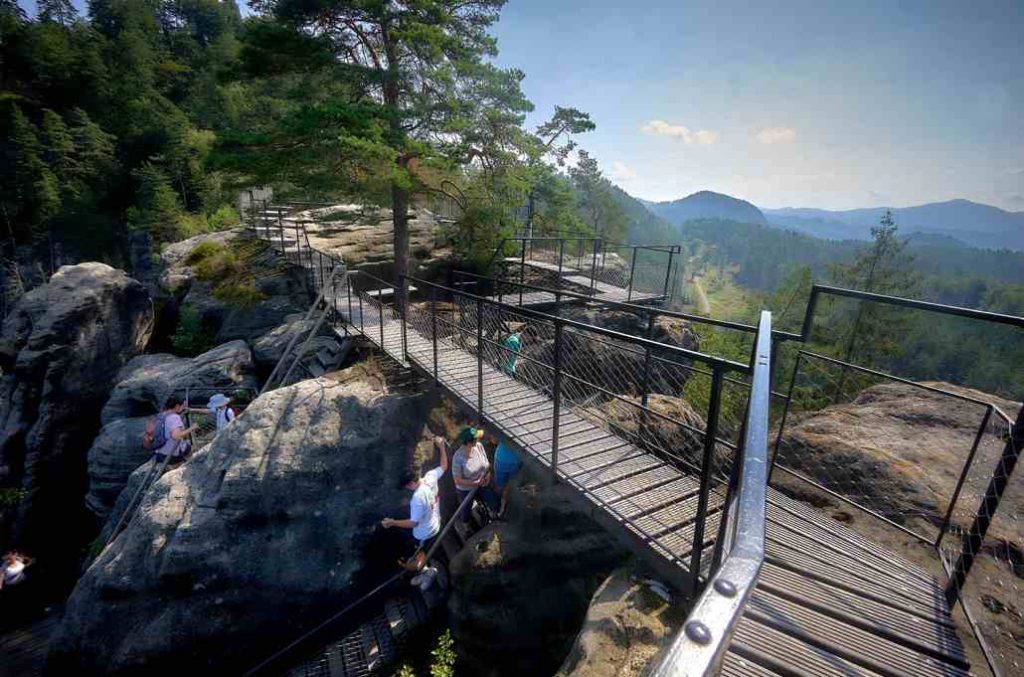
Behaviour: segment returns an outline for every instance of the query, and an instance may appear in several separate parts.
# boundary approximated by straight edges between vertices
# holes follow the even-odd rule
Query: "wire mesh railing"
[[[828,510],[868,538],[927,566],[939,580],[945,580],[947,600],[951,607],[960,603],[970,628],[994,675],[1010,669],[1022,656],[1018,643],[1008,640],[1019,626],[1012,618],[1020,607],[1019,578],[1024,574],[1021,525],[1024,492],[1010,480],[1024,442],[1019,404],[948,383],[915,381],[807,349],[796,350],[774,446],[772,486]],[[876,305],[879,318],[892,309],[903,319],[916,312],[933,325],[949,317],[1019,329],[1024,328],[1024,318],[836,288],[814,286],[800,339],[809,345],[823,297]],[[853,337],[838,341],[855,355],[873,354],[899,326],[862,322],[859,330],[876,344],[856,343]],[[834,341],[837,330],[835,322],[824,327]],[[841,316],[862,317],[856,309]]]
[[[727,482],[742,423],[721,407],[726,388],[749,392],[747,365],[511,305],[419,279],[409,278],[429,299],[409,302],[403,317],[407,333],[420,339],[406,342],[407,359],[453,390],[463,387],[468,404],[485,417],[513,431],[518,444],[537,449],[556,476],[562,466],[582,468],[585,461],[631,445],[701,479],[700,501],[713,501],[712,489]],[[703,521],[713,510],[697,511],[690,571],[701,571],[701,556],[714,529]],[[706,411],[697,411],[683,398],[687,390],[705,390]],[[560,442],[575,430],[561,427],[565,419],[585,433],[568,448]],[[510,390],[507,376],[528,387]],[[589,441],[604,440],[601,444],[588,446]],[[449,302],[442,308],[439,303],[441,297]]]

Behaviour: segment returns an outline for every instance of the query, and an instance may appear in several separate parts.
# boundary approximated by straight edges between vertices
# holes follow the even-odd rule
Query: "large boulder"
[[[303,356],[289,380],[292,382],[306,378],[320,376],[340,367],[351,346],[351,341],[341,340],[328,323],[320,323],[316,335],[306,341],[316,322],[314,319],[307,320],[300,317],[289,317],[285,323],[252,341],[252,349],[259,373],[262,378],[267,378],[284,355],[289,346],[292,345],[292,361],[300,349],[304,349]],[[281,373],[275,379],[283,378],[286,374]]]
[[[590,408],[594,415],[595,422],[601,425],[609,425],[626,438],[640,442],[656,452],[671,454],[674,460],[681,460],[688,464],[700,467],[703,461],[704,432],[706,425],[701,415],[683,398],[654,394],[648,398],[647,408],[656,414],[646,413],[640,406],[641,402],[634,398],[612,399]],[[720,469],[725,467],[727,450],[722,445],[718,445],[716,460]]]
[[[555,677],[632,677],[646,674],[652,659],[673,639],[685,617],[685,607],[672,597],[663,585],[647,577],[636,565],[620,567],[605,581],[593,596],[583,626],[569,655]]]
[[[253,395],[259,389],[252,352],[245,341],[235,340],[216,347],[194,358],[186,358],[165,354],[147,354],[133,359],[119,372],[117,384],[112,390],[102,412],[102,422],[107,424],[120,419],[151,415],[161,410],[168,396],[172,394],[183,396],[188,392],[194,406],[202,406],[213,393],[220,392],[232,395],[244,390]]]
[[[450,623],[461,663],[468,675],[552,674],[565,658],[585,616],[590,598],[605,577],[625,560],[626,552],[574,502],[567,488],[528,475],[512,495],[507,521],[490,524],[472,537],[451,564],[453,592],[449,600]]]
[[[86,453],[100,426],[100,409],[122,366],[146,347],[155,321],[151,299],[145,288],[123,272],[98,262],[62,267],[48,282],[24,295],[2,325],[0,343],[0,484],[25,491],[14,521],[13,539],[19,546],[52,561],[78,546],[75,537],[57,537],[59,533],[88,535],[82,501],[87,488]]]
[[[227,429],[180,467],[167,472],[150,487],[130,525],[100,554],[72,592],[49,664],[58,674],[123,674],[240,673],[351,599],[362,573],[377,580],[392,571],[395,553],[381,547],[381,537],[395,536],[378,528],[381,515],[402,514],[404,497],[396,482],[420,436],[427,410],[425,397],[392,392],[386,381],[358,366],[328,378],[303,382],[262,395]]]
[[[130,474],[149,457],[150,452],[141,445],[146,419],[161,410],[169,394],[188,395],[193,406],[202,407],[213,393],[221,392],[236,398],[248,399],[255,395],[259,388],[251,351],[244,341],[232,341],[191,359],[162,354],[141,355],[133,359],[122,370],[101,415],[103,426],[88,453],[89,492],[86,498],[87,507],[100,522],[107,518]]]
[[[263,334],[284,322],[289,315],[306,310],[312,301],[306,272],[290,264],[264,242],[255,238],[242,228],[197,236],[168,246],[161,255],[163,267],[161,286],[172,299],[171,308],[182,313],[196,313],[204,330],[217,343],[239,339],[248,340]]]
[[[816,411],[791,413],[780,441],[777,463],[806,475],[829,488],[895,520],[929,531],[942,519],[985,415],[985,406],[909,384],[893,382],[867,387],[850,402],[832,405]],[[1006,425],[999,416],[993,416],[980,440],[972,470],[958,500],[959,514],[973,514],[987,486],[988,477],[1002,452]],[[1018,516],[1024,514],[1024,492],[1010,492],[998,511],[1012,519],[996,521],[990,534],[1024,545]],[[1021,405],[979,391],[940,382],[926,382],[922,385],[992,403],[1014,420]],[[781,482],[787,480],[784,474],[774,473]]]

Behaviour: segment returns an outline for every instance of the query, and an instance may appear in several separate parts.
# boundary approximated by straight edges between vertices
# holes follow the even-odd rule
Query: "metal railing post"
[[[591,292],[593,293],[596,286],[596,273],[597,255],[599,240],[595,238],[593,246],[592,266],[591,273]]]
[[[522,306],[523,302],[523,289],[522,285],[524,281],[526,253],[526,241],[522,240],[521,260],[519,282],[520,282],[519,301],[519,305]]]
[[[383,300],[383,283],[379,281],[378,286],[377,307],[380,335],[380,348],[386,352],[384,338],[384,323]]]
[[[947,510],[940,527],[938,536],[934,544],[936,549],[940,548],[943,538],[948,531],[952,520],[952,516],[980,444],[989,425],[994,408],[990,405],[987,409],[975,437],[970,451],[964,464],[959,478],[949,502]]]
[[[555,325],[552,398],[553,402],[551,460],[551,467],[554,480],[558,479],[557,473],[559,448],[560,416],[561,381],[561,359],[564,327],[562,323],[556,320]]]
[[[361,333],[365,336],[366,335],[365,328],[365,320],[364,307],[362,293],[357,293],[358,302],[360,314],[360,329]]]
[[[670,280],[671,278],[674,249],[669,249],[669,257],[663,289],[663,296],[669,296],[669,292],[668,292]]]
[[[401,324],[402,352],[404,362],[409,362],[408,353],[407,328],[408,303],[405,297],[408,281],[408,277],[401,275],[399,281],[399,286],[402,296],[401,302],[396,309],[398,313]]]
[[[632,293],[632,289],[634,277],[638,248],[634,246],[632,251],[631,264],[627,290],[627,302],[631,301]]]
[[[1024,407],[1022,407],[1008,437],[999,462],[991,478],[968,534],[963,541],[959,558],[953,568],[952,578],[946,588],[946,599],[951,609],[959,597],[959,593],[983,544],[985,536],[1009,482],[1024,446]]]
[[[694,594],[700,592],[700,569],[709,498],[712,480],[713,469],[723,377],[721,368],[715,364],[712,368],[711,389],[704,444],[700,484],[691,555],[690,570],[693,583],[692,590]]]
[[[483,368],[483,298],[477,297],[477,343],[478,363],[477,376],[478,398],[478,407],[479,419],[482,424],[484,416]]]
[[[436,297],[437,293],[436,287],[432,287],[431,300],[432,339],[433,351],[433,369],[435,386],[439,383],[438,376],[438,346],[437,323]]]

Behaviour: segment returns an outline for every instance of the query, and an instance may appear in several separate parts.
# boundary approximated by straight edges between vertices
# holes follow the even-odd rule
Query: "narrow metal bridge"
[[[430,378],[500,432],[534,464],[574,489],[578,502],[614,535],[697,603],[685,627],[658,668],[658,674],[966,675],[971,667],[950,611],[971,562],[954,583],[943,585],[936,577],[824,514],[769,487],[769,424],[771,368],[778,340],[803,340],[802,336],[772,331],[770,313],[763,313],[755,332],[751,363],[744,364],[551,315],[514,303],[515,295],[485,296],[410,277],[393,286],[362,273],[338,283],[331,275],[320,292],[339,331],[361,334],[398,362]],[[528,336],[521,351],[510,350],[502,340],[515,327],[526,327]],[[1007,446],[1016,462],[1020,425]],[[964,549],[957,566],[974,556]],[[976,523],[969,540],[977,550]]]

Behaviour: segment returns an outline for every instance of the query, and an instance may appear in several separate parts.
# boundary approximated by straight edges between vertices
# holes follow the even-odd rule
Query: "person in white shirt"
[[[22,583],[25,578],[25,569],[33,563],[33,559],[16,551],[12,551],[3,556],[3,570],[0,574],[0,589]]]
[[[412,579],[412,583],[426,590],[438,573],[434,567],[424,567],[426,556],[441,528],[440,497],[439,481],[449,467],[445,440],[437,436],[433,442],[438,449],[440,464],[420,478],[414,471],[407,471],[401,479],[400,486],[414,493],[410,501],[410,518],[400,520],[385,518],[380,522],[384,528],[396,527],[410,530],[415,544],[415,551],[408,560],[400,559],[398,563],[408,571],[419,574]]]

